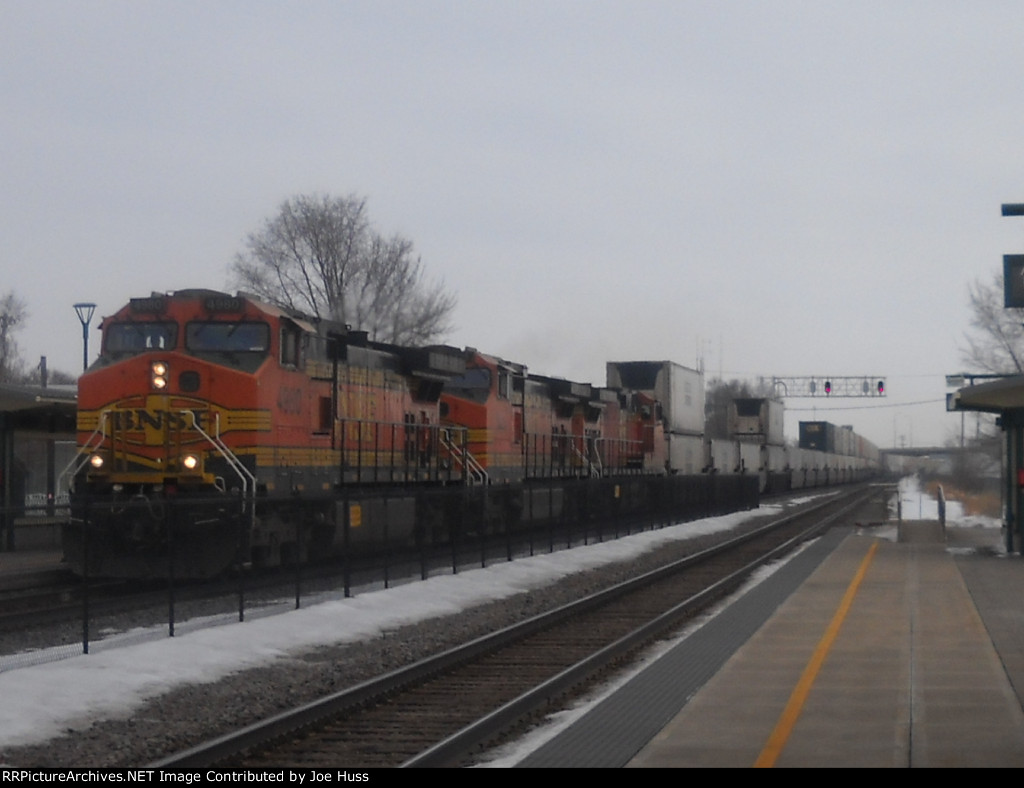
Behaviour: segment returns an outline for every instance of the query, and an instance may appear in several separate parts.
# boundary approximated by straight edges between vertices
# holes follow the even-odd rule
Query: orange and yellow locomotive
[[[654,408],[647,406],[643,393],[600,388],[563,379],[529,374],[523,365],[505,361],[467,348],[465,374],[446,383],[441,396],[441,423],[468,430],[468,450],[477,462],[472,471],[478,479],[501,483],[538,479],[619,475],[630,473],[659,473],[665,471],[664,432]]]
[[[464,368],[461,351],[445,347],[413,349],[369,343],[365,335],[329,321],[314,321],[248,297],[203,290],[188,290],[136,299],[102,322],[102,354],[79,381],[79,460],[74,483],[75,515],[64,536],[66,557],[78,571],[133,576],[164,574],[169,526],[176,530],[175,544],[193,545],[177,558],[181,575],[214,575],[236,560],[239,548],[261,563],[274,564],[300,543],[300,529],[314,523],[304,553],[332,544],[334,509],[327,497],[341,485],[448,481],[456,477],[446,450],[458,437],[439,435],[438,402],[443,382]],[[326,499],[322,506],[290,505],[298,497]],[[186,500],[191,506],[176,505],[171,526],[166,507]]]
[[[78,458],[73,471],[72,518],[64,533],[65,557],[76,571],[93,575],[206,577],[238,564],[274,565],[386,540],[413,542],[447,528],[423,525],[448,519],[450,512],[416,491],[453,484],[491,489],[484,510],[504,524],[523,516],[523,486],[536,481],[666,472],[666,441],[660,410],[649,395],[528,374],[525,367],[468,349],[439,346],[411,348],[373,342],[345,325],[290,312],[241,293],[234,296],[209,290],[186,290],[134,299],[102,323],[102,353],[79,381]],[[546,490],[547,512],[552,513],[562,494]]]

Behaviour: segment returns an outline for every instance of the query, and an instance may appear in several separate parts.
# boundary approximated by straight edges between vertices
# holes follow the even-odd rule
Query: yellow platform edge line
[[[800,714],[816,678],[836,638],[876,552],[878,544],[873,542],[846,591],[837,610],[825,631],[794,689],[772,733],[754,765],[755,768],[769,768],[773,767],[786,744]]]

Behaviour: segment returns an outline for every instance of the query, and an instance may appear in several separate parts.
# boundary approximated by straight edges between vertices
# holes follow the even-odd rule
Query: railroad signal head
[[[880,379],[877,383],[877,392],[879,396],[884,396],[885,392],[885,381]]]
[[[826,395],[830,395],[832,391],[832,385],[830,380],[826,380],[824,384],[824,390]]]

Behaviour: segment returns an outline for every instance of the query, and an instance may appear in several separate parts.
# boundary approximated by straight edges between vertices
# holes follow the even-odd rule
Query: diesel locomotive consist
[[[378,343],[344,325],[283,310],[245,294],[187,290],[134,299],[102,323],[102,348],[97,360],[78,380],[78,456],[70,469],[72,517],[63,534],[65,557],[75,571],[93,576],[142,577],[208,577],[240,564],[272,565],[364,547],[384,538],[391,542],[439,538],[447,514],[426,491],[451,487],[487,489],[489,515],[502,524],[529,521],[537,510],[550,516],[568,504],[557,483],[587,478],[635,478],[761,474],[760,489],[827,483],[829,474],[809,476],[790,466],[786,485],[773,475],[768,442],[761,442],[756,460],[723,459],[703,439],[704,399],[703,374],[669,362],[609,362],[607,388],[531,374],[524,366],[476,351],[443,346],[412,348]],[[805,461],[780,455],[782,463]]]

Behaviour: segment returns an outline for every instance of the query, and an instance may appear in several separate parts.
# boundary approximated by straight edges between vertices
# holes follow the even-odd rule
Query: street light
[[[73,305],[82,327],[83,349],[83,371],[86,371],[88,367],[88,338],[89,324],[93,316],[96,306],[94,303],[77,303]]]

